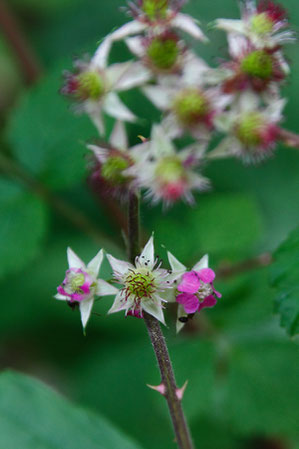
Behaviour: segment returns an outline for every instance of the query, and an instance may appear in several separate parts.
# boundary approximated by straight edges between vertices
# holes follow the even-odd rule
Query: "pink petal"
[[[212,269],[208,268],[205,268],[198,271],[196,273],[201,281],[202,280],[205,283],[211,283],[214,281],[215,277],[215,273]]]
[[[215,306],[217,302],[217,299],[213,296],[211,295],[206,298],[205,298],[203,302],[200,303],[198,308],[198,312],[204,308],[211,308]]]
[[[187,293],[196,293],[198,290],[200,286],[200,280],[196,272],[195,271],[191,271],[184,274],[182,278],[182,282],[178,285],[178,289],[180,292]]]
[[[197,297],[195,295],[187,293],[182,293],[184,294],[181,294],[176,297],[176,301],[181,304],[182,304],[186,313],[189,314],[195,313],[198,309],[199,305],[199,301]]]

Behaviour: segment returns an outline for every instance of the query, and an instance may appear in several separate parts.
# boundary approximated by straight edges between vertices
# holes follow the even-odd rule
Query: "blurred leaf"
[[[33,259],[38,253],[47,228],[47,208],[38,198],[27,192],[18,184],[4,178],[0,178],[0,207],[1,211],[0,230],[0,241],[2,242],[0,246],[0,278],[19,270]]]
[[[47,449],[51,448],[60,449],[113,449],[117,448],[128,449],[136,449],[140,448],[125,435],[117,430],[103,418],[83,409],[78,408],[41,383],[31,378],[8,372],[1,375],[0,380],[0,439],[1,447],[8,449]]]
[[[145,211],[146,217],[144,221],[148,230],[156,233],[157,242],[163,244],[183,262],[189,264],[198,260],[206,251],[217,258],[234,259],[251,253],[261,234],[262,226],[260,212],[254,200],[250,195],[242,194],[214,194],[204,197],[198,197],[198,204],[193,208],[183,204],[178,205],[167,212],[162,219],[157,220],[157,215],[160,211],[153,210]],[[178,216],[180,229],[182,232],[178,231]]]
[[[84,175],[86,163],[83,156],[87,151],[85,145],[86,140],[98,134],[86,116],[75,116],[69,109],[67,101],[60,95],[58,91],[62,83],[62,67],[66,68],[67,62],[52,72],[35,87],[26,92],[15,109],[8,124],[7,135],[15,157],[33,174],[43,180],[46,184],[54,189],[66,188],[79,183]]]
[[[288,334],[292,336],[299,333],[299,226],[278,249],[274,254],[275,262],[271,268],[272,280],[272,284],[276,289],[275,308],[276,312],[280,314],[281,318],[281,325],[287,330]]]

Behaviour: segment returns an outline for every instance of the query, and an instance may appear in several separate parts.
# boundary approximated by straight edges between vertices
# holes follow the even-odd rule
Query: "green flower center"
[[[120,156],[110,156],[105,162],[102,166],[101,170],[101,174],[104,179],[114,184],[122,184],[127,181],[127,177],[123,175],[123,171],[128,168],[129,162],[124,158]]]
[[[150,20],[163,19],[165,20],[168,7],[168,0],[143,0],[142,5],[142,9],[143,11]]]
[[[261,114],[254,112],[250,112],[245,115],[240,121],[237,127],[236,134],[238,138],[244,145],[249,146],[257,146],[262,142],[261,133],[261,128],[263,125],[264,120]]]
[[[99,73],[92,71],[82,72],[77,78],[78,84],[78,93],[79,97],[86,99],[98,100],[103,94],[105,89],[103,80]]]
[[[267,13],[263,12],[252,17],[251,24],[252,31],[260,35],[271,33],[273,30],[273,23],[272,21],[267,14]]]
[[[167,38],[166,39],[162,38],[156,37],[151,42],[147,50],[147,55],[150,61],[153,65],[159,69],[166,70],[172,69],[177,61],[179,54],[179,50],[177,41],[175,39]]]
[[[204,118],[208,111],[208,103],[204,95],[197,89],[187,89],[179,94],[175,100],[173,105],[174,111],[177,116],[182,123],[186,125],[193,125],[200,121]]]
[[[152,273],[146,268],[139,268],[130,272],[127,276],[124,283],[125,285],[126,293],[134,295],[136,299],[140,299],[144,297],[150,298],[156,289],[155,283],[155,279]]]
[[[268,53],[263,50],[257,50],[252,52],[243,59],[241,66],[242,71],[246,73],[251,76],[259,78],[265,80],[270,79],[273,73],[273,62],[272,58]]]
[[[80,292],[81,291],[81,287],[84,283],[85,282],[85,278],[83,273],[81,273],[76,275],[71,279],[71,280],[70,284],[72,291],[76,292]]]
[[[183,166],[182,161],[176,157],[170,156],[162,159],[157,166],[155,173],[157,177],[161,180],[162,184],[166,184],[175,182],[185,177],[185,170]]]

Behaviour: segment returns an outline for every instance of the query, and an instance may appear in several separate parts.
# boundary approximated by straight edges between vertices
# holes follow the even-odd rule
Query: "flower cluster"
[[[113,278],[111,282],[98,278],[104,255],[102,250],[86,265],[69,247],[67,251],[69,268],[66,272],[65,279],[57,289],[56,299],[66,301],[71,308],[79,307],[84,331],[90,317],[95,298],[110,295],[115,297],[113,304],[108,313],[124,311],[126,316],[131,316],[142,319],[147,312],[165,325],[164,310],[169,302],[177,302],[178,310],[177,331],[180,331],[184,324],[197,312],[206,307],[213,307],[221,295],[214,289],[213,282],[216,274],[208,266],[208,257],[204,256],[193,268],[190,272],[169,252],[168,257],[171,270],[162,268],[162,263],[155,257],[153,236],[151,237],[140,254],[136,259],[134,264],[116,258],[108,253],[107,258],[113,271]],[[121,287],[117,289],[112,283]]]
[[[184,1],[176,0],[138,0],[129,4],[130,21],[105,37],[90,60],[76,62],[74,72],[65,74],[65,84],[62,91],[76,102],[76,110],[87,113],[97,128],[101,136],[105,135],[104,113],[117,120],[107,144],[101,141],[87,146],[92,153],[92,182],[109,192],[123,198],[132,190],[145,189],[147,196],[155,203],[161,201],[167,206],[182,199],[190,203],[194,201],[193,191],[205,191],[211,183],[201,174],[205,163],[215,158],[236,156],[247,163],[261,161],[272,154],[281,136],[279,126],[282,120],[285,101],[280,95],[280,88],[289,73],[289,67],[283,55],[283,45],[294,40],[294,33],[288,30],[287,15],[283,8],[271,1],[243,0],[240,20],[221,19],[215,20],[215,27],[227,33],[230,59],[222,63],[216,68],[212,68],[192,50],[183,35],[204,43],[208,41],[197,20],[181,12]],[[130,147],[124,122],[133,122],[139,119],[121,100],[118,93],[133,88],[139,88],[144,95],[162,114],[161,123],[153,125],[151,133],[140,144]],[[122,40],[132,54],[132,61],[108,65],[110,52],[114,43]],[[222,137],[218,146],[211,150],[212,138],[217,134]],[[179,149],[178,138],[184,137],[189,143],[187,147]]]

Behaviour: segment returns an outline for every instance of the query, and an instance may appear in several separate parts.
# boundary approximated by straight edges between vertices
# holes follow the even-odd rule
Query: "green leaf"
[[[275,311],[280,314],[281,320],[281,326],[285,328],[290,336],[293,336],[299,333],[299,227],[298,227],[279,248],[274,254],[274,258],[275,262],[271,268],[272,284],[276,289],[275,307]]]
[[[18,184],[4,178],[0,178],[0,208],[1,212],[0,229],[0,277],[18,271],[37,255],[41,246],[47,227],[47,208],[38,198],[27,192]]]
[[[65,188],[80,183],[85,172],[86,163],[84,156],[87,152],[84,142],[91,137],[97,135],[97,131],[93,127],[87,116],[76,116],[70,109],[67,101],[58,93],[62,83],[62,70],[68,67],[69,63],[65,61],[38,84],[23,95],[8,124],[7,137],[16,158],[34,175],[41,179],[49,186],[56,189]]]
[[[120,448],[125,449],[140,449],[140,446],[136,444],[125,435],[117,430],[103,418],[70,403],[49,388],[38,381],[28,377],[18,374],[7,372],[0,376],[0,446],[6,449],[14,449],[18,448],[27,449],[112,449]]]

